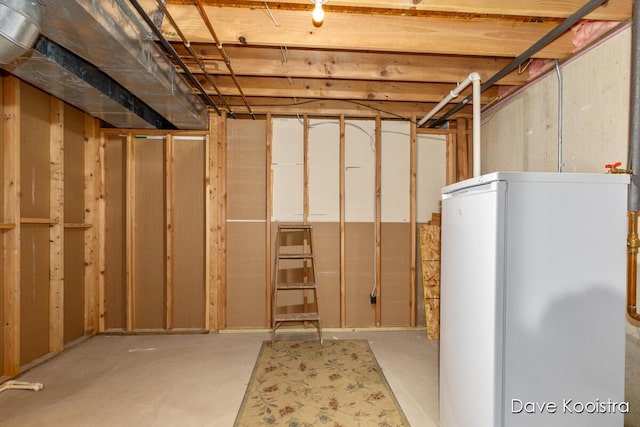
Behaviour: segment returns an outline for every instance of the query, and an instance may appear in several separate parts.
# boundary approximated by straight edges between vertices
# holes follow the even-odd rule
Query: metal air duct
[[[38,1],[10,0],[0,0],[0,64],[8,64],[30,50],[39,35],[42,16],[42,6]]]

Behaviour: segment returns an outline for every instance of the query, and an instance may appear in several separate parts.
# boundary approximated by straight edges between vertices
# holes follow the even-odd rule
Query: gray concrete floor
[[[19,380],[45,383],[42,391],[6,391],[0,394],[0,426],[216,426],[232,426],[241,402],[262,342],[271,338],[267,333],[225,333],[206,335],[133,336],[99,336],[91,338],[21,375]],[[383,332],[333,332],[325,330],[325,339],[368,339],[385,375],[408,419],[413,427],[437,427],[438,401],[438,341],[428,341],[423,330]],[[640,347],[633,337],[628,347],[627,370],[627,394],[640,409]],[[315,333],[280,333],[278,339],[315,339]],[[626,427],[640,427],[640,423],[627,417]]]

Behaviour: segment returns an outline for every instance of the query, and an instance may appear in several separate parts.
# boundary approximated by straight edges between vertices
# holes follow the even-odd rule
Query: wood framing
[[[346,327],[346,283],[345,228],[345,180],[346,182],[345,171],[346,166],[345,163],[345,115],[340,115],[339,123],[340,129],[340,180],[339,178],[340,186],[339,192],[340,202],[340,230],[339,234],[340,242],[340,328]]]
[[[3,374],[9,376],[18,374],[20,367],[20,202],[20,127],[21,123],[20,104],[20,81],[13,77],[4,78],[3,91],[4,117],[4,144],[3,148],[4,166],[3,186],[4,198],[4,221],[9,224],[15,224],[14,228],[8,228],[3,232],[4,312],[3,330],[4,342],[4,359]]]
[[[308,162],[309,140],[309,119],[307,115],[303,115],[303,197],[303,215],[302,220],[304,225],[308,223],[309,207],[309,167]],[[303,312],[309,312],[308,292],[305,288],[303,291]],[[303,282],[308,282],[308,260],[303,260]],[[304,321],[304,326],[306,329],[309,325],[309,322]],[[306,246],[306,240],[302,243]],[[316,267],[314,263],[313,268]]]
[[[96,329],[97,290],[96,270],[98,265],[96,258],[100,250],[98,244],[101,242],[93,237],[100,228],[96,225],[97,212],[95,200],[96,196],[96,175],[95,160],[98,137],[97,120],[85,114],[84,127],[84,223],[85,228],[84,237],[84,260],[85,264],[84,291],[84,334],[89,335],[95,333]]]
[[[468,119],[456,119],[456,140],[455,165],[457,170],[456,177],[456,181],[461,181],[470,178],[472,174],[472,159],[470,150],[468,126]]]
[[[374,257],[375,271],[375,293],[377,300],[375,308],[375,323],[376,327],[381,327],[382,323],[381,315],[382,311],[382,299],[381,295],[382,285],[382,268],[381,249],[382,227],[381,215],[382,177],[382,125],[380,116],[378,115],[375,120],[375,217],[374,221],[375,237],[375,253]]]
[[[416,223],[417,211],[416,212],[417,200],[416,186],[417,180],[417,143],[416,122],[417,118],[414,116],[410,121],[410,206],[409,210],[410,234],[410,273],[409,277],[410,281],[409,287],[410,297],[410,327],[416,327],[416,259],[417,241],[416,237],[417,229]]]
[[[175,209],[174,202],[174,159],[175,155],[174,148],[174,140],[172,134],[167,134],[164,141],[165,147],[165,171],[164,175],[165,179],[165,242],[166,249],[165,256],[165,281],[166,279],[165,293],[166,304],[165,311],[165,328],[169,331],[174,328],[174,288],[175,284],[174,275],[174,252],[175,248],[174,229],[175,229],[174,216]]]
[[[217,262],[218,258],[217,245],[217,226],[216,217],[217,209],[214,209],[217,199],[216,195],[217,189],[216,171],[217,151],[215,148],[217,143],[218,123],[216,117],[210,112],[209,119],[209,132],[206,136],[205,141],[204,171],[205,183],[205,290],[205,313],[206,329],[210,332],[218,332],[217,300],[218,292],[216,277],[219,267]]]
[[[135,151],[133,134],[128,133],[126,138],[125,161],[126,165],[125,202],[125,260],[126,265],[125,269],[126,285],[126,332],[132,332],[135,327],[135,321],[134,317],[135,309],[135,288],[135,276],[134,271],[135,261],[134,232],[133,228],[135,221],[135,159],[134,155]]]
[[[49,215],[52,221],[50,225],[49,252],[50,263],[49,270],[49,352],[61,352],[64,346],[64,102],[50,96],[50,174]]]
[[[95,323],[97,328],[97,332],[104,332],[106,329],[106,298],[105,285],[106,263],[106,137],[102,133],[96,144],[93,161],[95,174],[97,178],[94,182],[94,200],[93,205],[95,210],[97,226],[93,228],[93,241],[96,249],[94,257],[94,261],[97,265],[94,269],[94,278],[96,286],[96,304]]]
[[[218,329],[226,329],[226,290],[227,285],[226,258],[226,212],[227,202],[226,179],[226,153],[227,149],[226,116],[221,116],[218,127],[219,131],[217,144],[218,154],[217,170],[218,178],[218,201],[217,203],[219,231],[219,263],[220,267],[218,277]]]
[[[272,270],[272,256],[271,247],[272,241],[271,234],[272,200],[273,196],[272,181],[272,160],[273,126],[271,114],[268,113],[266,119],[266,145],[265,168],[266,172],[265,183],[265,190],[266,194],[265,205],[265,244],[266,254],[265,258],[266,262],[265,268],[266,308],[266,327],[271,329],[272,323],[272,298],[271,294]],[[272,273],[277,275],[277,272]]]

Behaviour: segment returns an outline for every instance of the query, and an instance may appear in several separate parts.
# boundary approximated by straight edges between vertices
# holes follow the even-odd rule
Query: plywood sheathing
[[[425,314],[427,329],[427,337],[430,339],[439,339],[439,314],[440,292],[440,228],[439,217],[435,216],[431,223],[420,225],[420,242],[422,266],[422,277],[424,293]]]
[[[131,200],[132,204],[133,218],[129,219],[132,224],[132,280],[133,316],[130,330],[151,329],[166,329],[165,310],[166,302],[164,268],[160,267],[165,264],[164,225],[164,149],[162,140],[137,138],[132,140],[133,144],[133,187]]]
[[[345,226],[345,273],[346,327],[375,327],[376,305],[370,304],[369,297],[374,282],[375,242],[375,232],[373,223],[363,223],[347,222]]]
[[[382,238],[381,265],[381,276],[383,291],[382,298],[378,299],[377,305],[381,307],[384,326],[406,326],[410,324],[411,316],[410,310],[412,295],[409,285],[410,281],[410,254],[413,250],[410,245],[410,223],[383,223],[381,229]]]
[[[85,263],[84,259],[85,251],[85,230],[81,228],[66,228],[64,232],[64,329],[63,340],[65,345],[85,335]]]
[[[63,343],[67,344],[89,333],[86,323],[87,309],[93,305],[96,301],[87,299],[86,291],[94,277],[87,278],[85,269],[89,269],[90,263],[86,257],[91,251],[93,244],[92,240],[86,240],[86,236],[91,234],[91,223],[85,219],[86,214],[87,180],[91,178],[87,173],[87,166],[85,157],[91,153],[91,148],[86,142],[85,115],[80,111],[65,104],[63,112],[64,125],[63,144],[63,171],[64,183],[63,192],[64,198],[63,215],[60,220],[64,226],[64,254],[63,258],[64,308],[64,326]],[[93,201],[89,201],[89,208]]]
[[[207,140],[203,138],[174,140],[174,155],[173,230],[173,266],[174,270],[172,299],[168,299],[168,309],[171,301],[172,319],[169,329],[179,330],[190,329],[207,329],[205,307],[206,292],[205,279],[205,192],[205,148]]]
[[[269,221],[265,214],[268,209],[266,194],[268,189],[267,140],[269,132],[267,122],[263,121],[227,121],[226,169],[226,296],[226,320],[225,327],[234,328],[267,326],[267,301],[265,289],[270,282],[266,272],[268,263],[267,252]]]
[[[51,181],[50,124],[51,104],[49,95],[25,84],[21,84],[20,157],[20,180],[21,184],[20,205],[22,226],[20,236],[20,320],[20,364],[24,365],[49,353],[50,349],[50,256],[50,200]],[[61,308],[60,300],[56,300],[54,304]]]
[[[123,330],[127,327],[125,261],[126,257],[125,244],[126,240],[125,227],[125,193],[124,188],[126,180],[125,173],[125,138],[117,135],[107,135],[102,137],[104,141],[104,167],[106,172],[104,188],[105,212],[105,245],[104,280],[101,303],[104,300],[100,315],[105,327],[100,331]]]

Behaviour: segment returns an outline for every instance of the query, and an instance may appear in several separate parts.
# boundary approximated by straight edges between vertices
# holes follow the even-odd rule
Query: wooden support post
[[[266,290],[266,328],[272,328],[272,295],[271,288],[272,274],[277,274],[277,272],[272,270],[271,263],[272,265],[271,244],[272,246],[271,229],[272,203],[272,150],[273,128],[272,118],[269,111],[266,116],[266,166],[265,189],[266,195],[265,199],[266,203],[265,210],[265,258],[266,262],[265,269],[266,282],[265,286]]]
[[[85,262],[84,291],[84,335],[91,335],[95,333],[97,324],[95,320],[97,304],[96,294],[97,284],[95,273],[96,267],[96,255],[98,251],[94,237],[97,228],[99,229],[96,222],[95,188],[96,174],[94,158],[97,144],[97,120],[85,114],[84,119],[84,207],[84,223],[88,226],[84,231],[84,258]]]
[[[126,265],[125,269],[126,283],[126,330],[131,333],[135,327],[135,321],[134,317],[135,311],[134,269],[135,265],[135,249],[134,236],[135,214],[135,151],[133,134],[129,131],[126,138],[126,154],[125,158],[126,168],[125,201],[125,253]]]
[[[446,136],[446,184],[448,185],[456,182],[456,169],[457,171],[456,162],[456,154],[455,139],[455,135],[449,132]]]
[[[14,228],[4,231],[3,254],[4,263],[3,267],[4,279],[4,319],[3,323],[4,345],[4,359],[3,374],[9,376],[18,375],[20,367],[20,119],[20,81],[14,77],[5,77],[3,87],[4,121],[3,132],[4,142],[3,146],[4,162],[3,190],[4,194],[4,222],[16,224]]]
[[[472,174],[472,159],[470,158],[469,145],[469,137],[467,128],[468,124],[467,119],[462,118],[456,120],[456,161],[455,165],[456,169],[456,181],[461,181],[470,178]]]
[[[309,117],[305,114],[303,117],[303,224],[308,224],[309,206],[309,169],[308,164],[309,142]]]
[[[345,119],[344,114],[341,114],[339,122],[340,132],[340,175],[339,179],[340,187],[339,193],[340,197],[339,206],[340,204],[340,292],[340,327],[342,328],[346,327],[346,279],[345,248],[345,161]]]
[[[306,113],[303,117],[303,219],[303,224],[308,224],[309,204],[309,184],[308,157],[309,135],[309,119]],[[309,312],[308,292],[305,288],[303,291],[303,309],[305,313]],[[303,282],[308,282],[308,262],[305,258],[303,261]],[[305,238],[303,243],[305,246],[304,252],[308,250],[306,246],[308,243]],[[309,322],[304,321],[304,327],[308,329]],[[314,263],[314,268],[316,267]]]
[[[105,317],[106,305],[105,282],[106,266],[106,139],[105,133],[101,133],[94,155],[94,168],[97,178],[94,182],[95,199],[93,204],[96,214],[93,230],[93,240],[96,250],[94,261],[97,265],[94,269],[95,279],[97,287],[97,306],[96,318],[97,332],[104,332],[106,329]]]
[[[204,166],[205,184],[205,304],[205,328],[210,332],[218,332],[218,317],[217,313],[218,303],[217,299],[218,295],[218,291],[216,277],[218,270],[217,260],[218,258],[218,238],[217,209],[214,209],[217,198],[217,189],[218,189],[216,177],[218,128],[219,124],[216,116],[212,113],[209,114],[209,132],[205,139],[205,162]]]
[[[381,169],[382,165],[381,150],[381,145],[382,141],[381,134],[381,119],[379,114],[375,119],[375,220],[374,224],[375,236],[375,289],[377,301],[375,308],[375,323],[376,327],[381,327],[381,307],[382,303],[381,292],[382,273],[381,254],[381,188],[382,182]]]
[[[226,208],[227,204],[226,181],[226,153],[227,147],[226,124],[226,118],[223,114],[219,120],[218,159],[217,165],[218,175],[218,201],[217,205],[218,211],[219,245],[219,273],[217,278],[218,284],[218,329],[226,329],[226,288],[227,284],[226,271]]]
[[[49,275],[49,352],[62,352],[64,345],[64,102],[53,97],[49,97],[50,101],[50,187],[49,202],[49,217],[54,223],[50,224],[49,254],[50,258]]]
[[[165,145],[165,215],[166,239],[165,243],[166,249],[165,272],[166,288],[165,286],[166,298],[165,328],[169,331],[174,328],[174,321],[173,317],[174,311],[174,222],[174,214],[175,210],[174,201],[174,163],[175,155],[173,135],[167,134],[164,141]]]
[[[411,120],[410,125],[410,214],[410,292],[410,327],[416,327],[416,258],[417,242],[416,235],[417,231],[416,224],[416,218],[417,214],[416,210],[417,200],[416,190],[417,170],[417,144],[416,121],[415,115]]]

